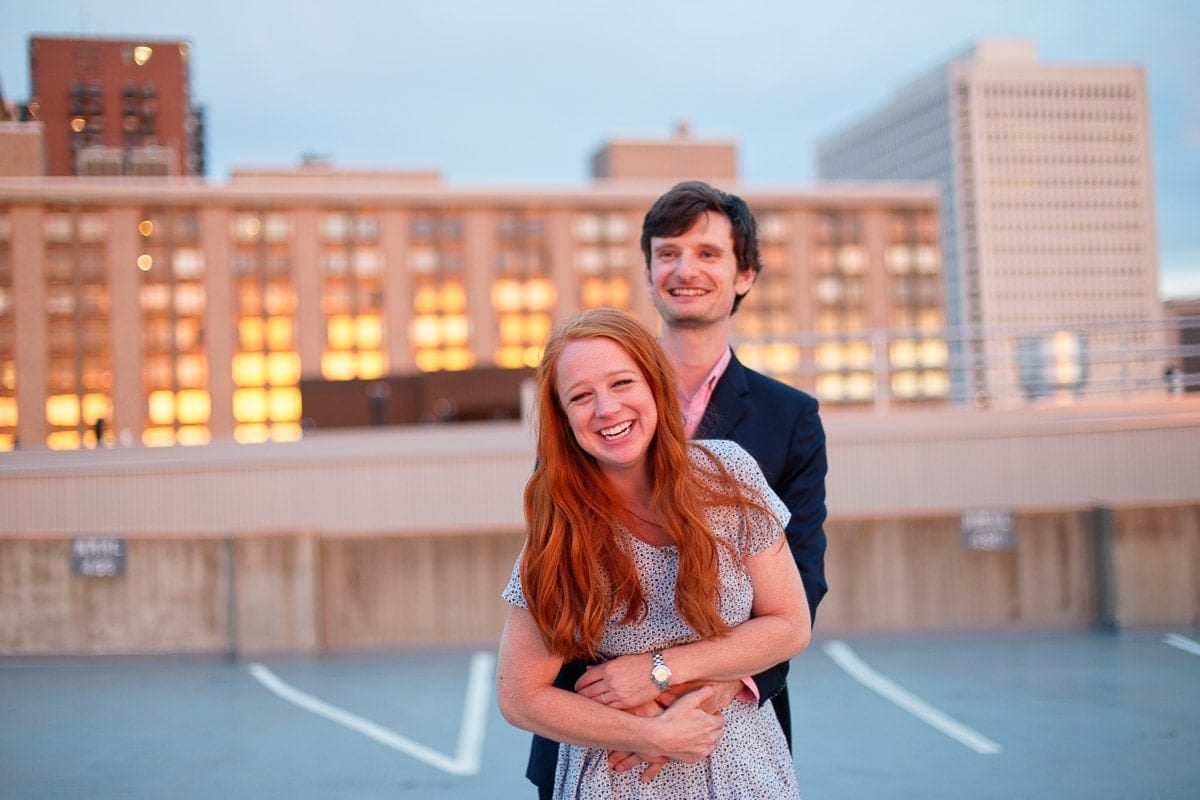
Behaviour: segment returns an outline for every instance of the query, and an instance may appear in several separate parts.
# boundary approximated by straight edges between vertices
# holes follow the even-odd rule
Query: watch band
[[[666,666],[661,649],[652,651],[652,667],[650,675],[652,681],[658,687],[660,691],[666,691],[670,689],[671,670]]]

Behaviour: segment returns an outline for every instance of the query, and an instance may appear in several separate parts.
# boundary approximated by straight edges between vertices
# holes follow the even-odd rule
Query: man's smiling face
[[[700,215],[688,230],[677,236],[651,238],[650,246],[650,264],[648,280],[654,304],[665,324],[672,327],[702,327],[723,321],[731,315],[735,297],[748,291],[754,282],[754,271],[738,272],[730,220],[719,212],[709,211]]]

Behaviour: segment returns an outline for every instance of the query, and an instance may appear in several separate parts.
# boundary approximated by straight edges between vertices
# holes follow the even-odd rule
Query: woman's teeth
[[[631,428],[632,424],[632,420],[618,425],[600,430],[601,435],[607,438],[613,438],[622,434]]]

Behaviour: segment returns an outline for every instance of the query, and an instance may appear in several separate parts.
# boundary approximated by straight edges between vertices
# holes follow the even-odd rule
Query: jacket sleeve
[[[825,436],[816,401],[812,399],[796,420],[790,433],[785,469],[773,488],[790,510],[791,517],[785,529],[788,543],[802,579],[811,617],[815,624],[816,609],[828,590],[824,569],[826,538],[823,526],[826,517],[825,482],[827,468]],[[760,704],[776,696],[786,685],[789,665],[785,662],[753,676],[759,690]]]
[[[810,407],[798,418],[792,431],[785,475],[781,480],[778,492],[792,514],[786,529],[789,545],[802,578],[811,616],[814,623],[818,605],[827,592],[824,564],[826,537],[823,526],[826,518],[826,503],[825,482],[827,471],[825,434],[818,414],[817,403],[813,400]]]

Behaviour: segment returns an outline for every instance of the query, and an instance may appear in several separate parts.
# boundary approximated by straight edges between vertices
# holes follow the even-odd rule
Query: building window
[[[378,244],[378,218],[374,212],[359,210],[327,211],[321,224],[321,304],[325,333],[321,364],[322,376],[329,380],[374,379],[384,376],[388,368],[385,350],[383,291],[384,258]]]
[[[794,285],[794,266],[790,261],[788,247],[791,227],[783,212],[768,210],[760,213],[760,259],[764,268],[759,274],[754,285],[742,301],[733,319],[735,332],[748,342],[739,349],[739,355],[747,364],[789,384],[802,386],[801,371],[805,352],[790,336],[795,330],[796,303]]]
[[[139,301],[142,324],[142,389],[146,405],[141,441],[148,446],[196,445],[210,442],[211,404],[207,350],[204,336],[206,299],[204,252],[200,249],[197,210],[189,208],[146,208],[136,227],[142,245],[137,267],[141,270]]]
[[[16,335],[14,315],[12,262],[11,257],[11,223],[8,209],[0,206],[0,451],[12,451],[17,445],[18,411],[16,397],[17,382],[16,359]]]
[[[476,360],[471,344],[471,321],[468,304],[464,234],[465,226],[457,211],[420,211],[413,215],[410,229],[411,239],[407,259],[412,278],[412,313],[409,335],[415,366],[422,372],[465,370],[475,366]]]
[[[887,360],[889,388],[892,398],[901,402],[912,403],[947,400],[949,393],[949,348],[943,333],[944,322],[941,280],[941,261],[937,243],[936,219],[932,212],[896,212],[889,216],[884,258],[886,279],[891,288],[889,298],[893,334],[888,345]]]
[[[234,439],[244,443],[297,440],[301,435],[301,407],[299,386],[301,367],[295,333],[297,300],[291,272],[290,218],[285,212],[258,209],[241,211],[236,215],[233,234],[234,283],[237,345],[232,366],[235,389],[233,395]]]
[[[557,290],[550,276],[548,246],[545,237],[545,222],[538,211],[521,211],[502,215],[498,221],[491,296],[491,302],[498,328],[497,345],[493,358],[495,365],[506,368],[534,367],[540,362],[543,346],[553,324],[553,315],[558,301]]]
[[[861,404],[874,401],[876,392],[874,347],[868,332],[869,308],[867,282],[871,269],[864,237],[864,225],[858,214],[835,211],[816,215],[812,257],[815,279],[812,285],[815,329],[818,335],[813,354],[815,373],[814,391],[820,401],[838,404]]]
[[[597,210],[579,214],[573,219],[572,228],[574,238],[572,265],[579,278],[579,306],[584,309],[608,306],[629,311],[632,306],[634,270],[638,268],[636,259],[631,257],[631,248],[637,246],[630,239],[631,227],[625,214],[618,212],[605,212]]]
[[[76,449],[113,443],[113,436],[110,296],[105,261],[106,218],[102,209],[74,207],[49,207],[44,218],[43,232],[46,260],[42,272],[45,283],[45,312],[48,345],[45,417],[49,430],[46,443],[50,449]]]

